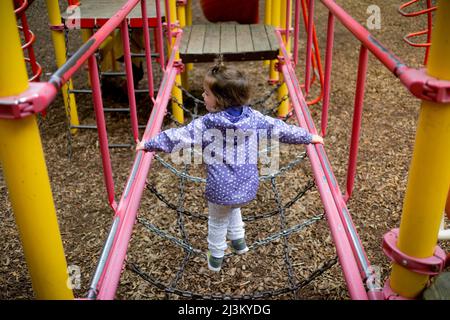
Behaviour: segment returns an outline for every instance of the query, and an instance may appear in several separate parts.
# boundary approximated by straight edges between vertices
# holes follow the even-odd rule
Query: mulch
[[[133,265],[168,287],[176,278],[179,291],[206,296],[211,294],[241,296],[251,296],[258,292],[269,292],[268,299],[350,299],[339,263],[296,292],[269,296],[273,292],[304,280],[324,264],[334,259],[336,253],[326,220],[322,219],[285,239],[279,238],[259,246],[244,255],[227,257],[220,273],[209,273],[204,256],[192,254],[184,266],[185,251],[174,243],[149,231],[143,224],[136,224],[127,254],[128,267]],[[355,188],[348,205],[354,223],[369,260],[379,273],[382,284],[390,274],[390,263],[381,250],[382,235],[399,226],[420,103],[375,58],[370,55]],[[60,94],[49,108],[47,116],[38,118],[42,141],[68,266],[79,266],[81,273],[81,287],[73,291],[78,298],[85,296],[112,223],[113,212],[107,203],[96,131],[81,131],[71,139],[72,157],[68,158],[68,134],[62,98]],[[346,29],[337,22],[335,40],[330,113],[325,148],[341,190],[345,189],[359,44]],[[2,221],[0,251],[0,299],[33,299],[32,287],[2,172],[0,170],[0,217]],[[372,3],[380,6],[382,19],[381,30],[371,30],[375,36],[409,65],[419,68],[423,59],[423,50],[410,47],[401,40],[405,34],[423,29],[426,19],[401,17],[396,10],[397,4],[371,0],[357,1],[337,1],[363,25],[368,17],[366,10]],[[177,214],[145,189],[138,215],[178,239],[186,235],[193,247],[206,253],[206,221],[183,215],[184,229],[180,230]],[[313,187],[305,196],[285,210],[285,221],[277,215],[246,223],[247,241],[251,246],[279,233],[282,225],[292,227],[322,213],[323,209],[317,189]],[[35,1],[28,11],[30,27],[38,37],[35,46],[37,58],[44,67],[44,81],[56,69],[44,1]],[[116,299],[181,299],[177,294],[167,294],[126,268],[122,275]],[[275,180],[283,204],[287,203],[313,178],[307,159]],[[169,201],[176,204],[179,199],[179,179],[155,160],[147,178]],[[123,191],[135,154],[131,149],[110,149],[117,199]],[[267,83],[267,68],[260,62],[236,62],[235,65],[246,72],[252,82],[255,101],[272,89]],[[269,181],[261,183],[257,198],[243,209],[243,216],[247,217],[274,210],[278,207]],[[125,114],[106,114],[110,143],[132,143],[129,117]],[[207,215],[202,184],[186,181],[184,188],[184,209]],[[190,92],[200,98],[203,76],[209,64],[196,64],[189,77]],[[95,124],[90,96],[79,95],[77,99],[81,123]],[[327,12],[319,2],[316,13],[317,33],[323,56],[325,47]],[[304,146],[282,145],[280,155],[282,167],[305,150]],[[138,95],[139,123],[145,123],[150,111],[148,96]],[[107,107],[123,106],[127,99],[116,92],[106,91],[104,100]],[[316,127],[320,127],[320,105],[312,105],[311,111]],[[86,87],[86,71],[81,71],[74,78],[77,87]],[[206,22],[196,1],[194,7],[194,23]],[[80,34],[70,33],[71,51],[80,45]],[[203,169],[192,166],[188,174],[204,177]],[[302,81],[304,64],[301,58],[296,71]],[[304,56],[304,31],[301,32],[300,58]],[[289,278],[285,255],[288,254],[293,274]],[[277,102],[272,98],[262,107],[269,108]],[[448,251],[449,243],[444,241],[439,244]],[[316,86],[309,96],[313,97],[319,92]],[[156,71],[156,81],[161,80],[161,72]],[[160,155],[166,160],[170,160],[169,155]],[[174,126],[167,119],[165,126]]]

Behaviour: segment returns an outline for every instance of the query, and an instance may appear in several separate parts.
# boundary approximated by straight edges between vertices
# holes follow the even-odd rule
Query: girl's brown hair
[[[250,95],[250,86],[248,80],[242,72],[234,68],[225,66],[220,58],[219,60],[213,67],[209,69],[205,77],[205,84],[211,91],[215,97],[217,102],[216,107],[220,109],[223,109],[230,106],[240,106],[245,104],[249,101]]]

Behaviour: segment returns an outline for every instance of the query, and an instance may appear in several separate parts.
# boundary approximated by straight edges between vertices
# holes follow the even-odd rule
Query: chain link
[[[288,273],[288,280],[291,287],[295,286],[294,273],[291,260],[289,255],[290,251],[288,244],[288,240],[287,237],[283,237],[283,241],[284,259]],[[285,230],[287,225],[285,214],[281,201],[279,193],[275,183],[275,176],[271,180],[271,185],[275,196],[275,200],[279,211],[280,223],[281,230]]]
[[[206,183],[206,179],[204,178],[194,176],[184,173],[180,171],[169,163],[156,154],[155,155],[155,159],[159,161],[162,165],[176,175],[181,178],[185,178],[193,182],[200,183]],[[307,156],[306,152],[302,152],[302,153],[295,157],[294,160],[289,163],[285,166],[273,173],[269,175],[261,175],[259,178],[260,181],[263,181],[271,179],[280,175],[291,169],[304,160]]]
[[[202,250],[195,248],[189,243],[187,243],[184,239],[180,239],[158,228],[153,224],[145,218],[139,217],[137,220],[150,231],[157,235],[170,241],[184,249],[189,252],[192,253],[202,256],[206,258],[206,254],[202,252]]]
[[[191,299],[218,300],[247,300],[266,299],[288,293],[293,292],[297,292],[306,286],[337,263],[337,256],[325,262],[305,279],[297,283],[292,287],[287,287],[275,290],[270,290],[255,292],[248,294],[240,295],[218,294],[202,294],[180,289],[168,287],[161,282],[141,270],[136,264],[127,262],[127,268],[138,275],[146,281],[162,291],[172,293],[184,298]]]
[[[277,84],[263,97],[250,104],[251,107],[254,107],[258,105],[261,105],[271,98],[274,93],[281,87],[281,84]]]
[[[180,192],[178,201],[178,205],[177,216],[178,214],[177,222],[182,238],[185,243],[189,243],[188,235],[184,227],[184,223],[183,214],[180,209],[182,210],[185,199],[185,185],[186,179],[181,177],[179,185]],[[170,288],[175,288],[179,281],[189,260],[191,253],[189,250],[185,250],[185,256],[173,280],[170,284]],[[187,172],[189,166],[185,164],[184,171]],[[165,293],[168,300],[170,298],[169,293]]]
[[[184,215],[188,216],[202,220],[207,220],[208,216],[203,214],[187,210],[183,208],[179,208],[175,205],[167,200],[164,195],[157,191],[156,187],[151,185],[147,185],[146,188],[157,197],[160,201],[164,203],[168,208],[178,212],[182,212]],[[291,200],[282,206],[285,210],[289,208],[305,195],[307,192],[315,186],[314,181],[310,180],[303,189],[298,192],[292,200]],[[273,210],[262,213],[249,216],[244,216],[242,221],[255,221],[260,219],[272,217],[278,213],[278,209]]]
[[[199,115],[186,108],[176,97],[172,96],[172,98],[171,96],[172,102],[176,103],[181,109],[190,114],[193,120],[201,116],[199,116]]]
[[[304,222],[282,230],[267,237],[259,240],[254,241],[249,247],[250,251],[258,247],[266,245],[277,240],[281,238],[285,238],[293,234],[302,230],[306,227],[315,223],[322,219],[325,215],[321,214],[313,217],[305,221]],[[194,247],[183,239],[178,238],[165,231],[160,229],[146,219],[141,217],[137,220],[147,229],[151,232],[160,237],[170,241],[182,248],[186,251],[206,258],[206,254],[200,249]],[[224,255],[224,257],[229,257],[234,255],[237,253],[231,252]]]

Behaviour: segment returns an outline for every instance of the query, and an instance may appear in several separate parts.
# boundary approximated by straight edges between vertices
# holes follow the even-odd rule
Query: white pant
[[[226,237],[230,240],[236,240],[244,237],[245,233],[244,226],[242,219],[240,207],[234,206],[228,206],[220,205],[208,202],[209,217],[208,222],[208,235],[207,239],[208,243],[208,247],[213,257],[220,258],[224,256],[224,252],[227,248]]]

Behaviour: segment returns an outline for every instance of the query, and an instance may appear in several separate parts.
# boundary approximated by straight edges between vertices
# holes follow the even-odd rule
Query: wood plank
[[[233,53],[237,52],[236,41],[236,32],[235,25],[233,24],[221,24],[220,27],[221,27],[220,44],[220,53]]]
[[[278,45],[273,51],[268,36],[271,35],[272,41],[275,40],[272,26],[266,30],[264,25],[256,26],[225,24],[208,24],[203,26],[204,30],[203,45],[203,50],[199,50],[198,45],[194,45],[195,42],[201,42],[202,36],[200,29],[195,31],[191,29],[191,32],[188,46],[186,50],[180,49],[180,55],[184,63],[193,62],[211,62],[217,58],[217,54],[222,53],[225,61],[244,61],[267,60],[276,59],[278,54]],[[245,29],[249,30],[251,39],[249,39]],[[201,25],[194,25],[191,28],[199,28]],[[257,45],[255,49],[254,45],[254,41]],[[274,41],[274,46],[278,42]],[[268,30],[272,31],[272,33],[268,32]]]
[[[271,50],[276,51],[274,50],[278,51],[279,49],[279,43],[275,34],[275,28],[272,26],[266,25],[265,27],[268,39],[271,49]]]
[[[188,46],[188,45],[190,38],[192,27],[190,26],[185,26],[187,27],[183,28],[183,32],[180,45],[180,54],[185,53],[186,53]]]
[[[254,49],[256,51],[270,51],[271,49],[267,36],[267,34],[264,25],[250,25]]]
[[[237,48],[237,52],[250,52],[254,51],[250,28],[249,25],[236,25],[236,36]]]
[[[220,50],[220,25],[214,24],[210,24],[206,26],[205,41],[204,39],[203,53],[207,54],[209,53],[216,54],[221,51]]]
[[[192,28],[188,45],[187,52],[191,53],[192,54],[202,54],[203,52],[203,47],[205,35],[205,31],[206,29],[205,25],[192,25]]]
[[[108,19],[112,17],[126,2],[126,0],[82,0],[80,7],[80,19]],[[147,14],[149,18],[156,18],[156,6],[154,0],[146,0],[147,10]],[[127,17],[130,18],[141,18],[141,7],[139,3],[133,9]],[[164,0],[160,0],[161,6],[160,5],[162,17],[164,15],[165,6],[164,4]],[[62,13],[62,18],[68,18],[72,13],[66,11]]]

